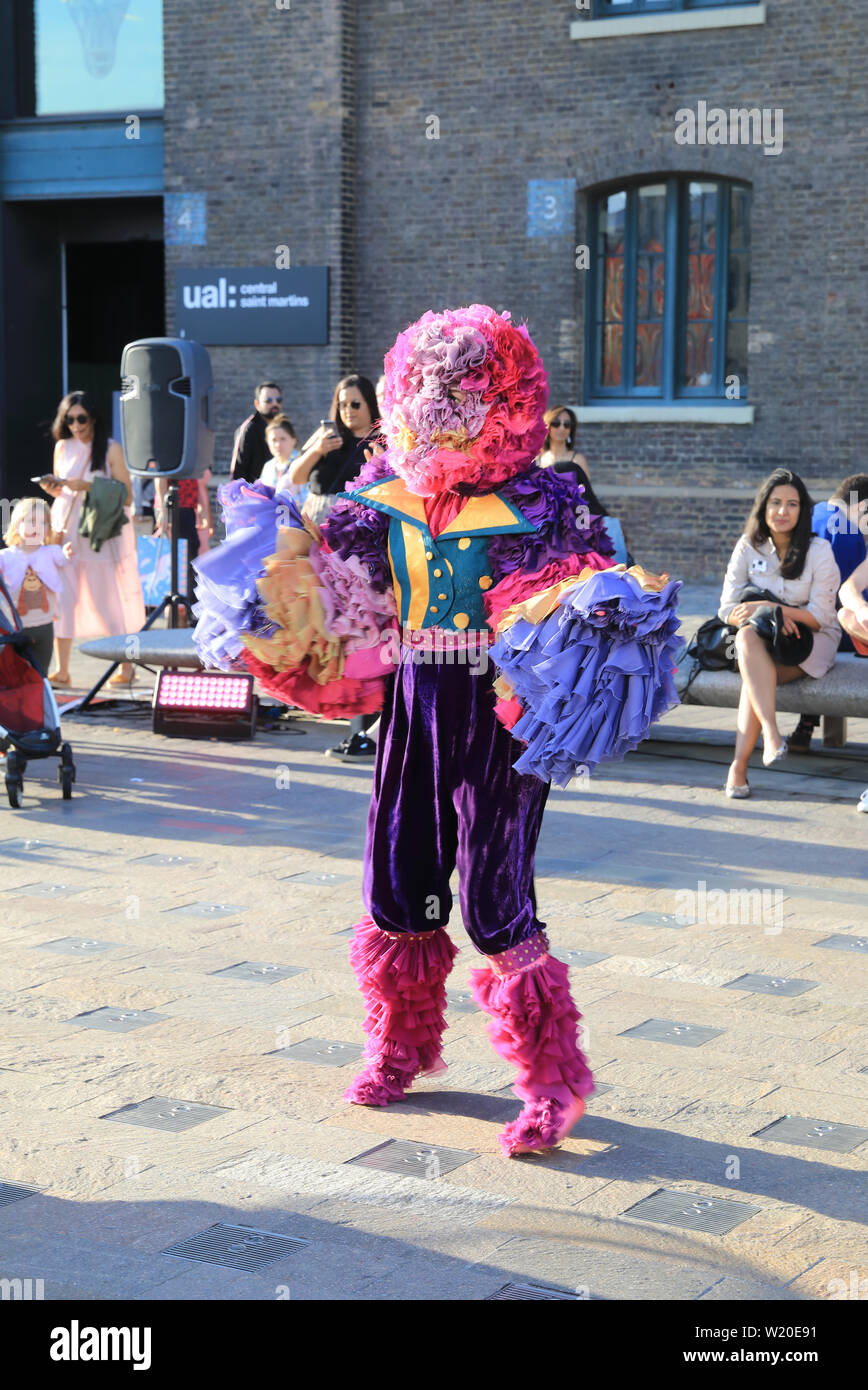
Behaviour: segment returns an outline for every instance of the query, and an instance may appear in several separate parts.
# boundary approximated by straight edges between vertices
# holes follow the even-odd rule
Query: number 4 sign
[[[164,196],[164,229],[166,245],[206,245],[207,205],[206,195],[202,193],[169,193]]]

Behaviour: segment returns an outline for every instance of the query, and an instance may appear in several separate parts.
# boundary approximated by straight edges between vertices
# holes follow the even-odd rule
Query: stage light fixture
[[[254,679],[251,674],[212,672],[193,673],[167,669],[160,672],[154,692],[153,705],[153,732],[175,737],[241,739],[254,737],[256,723],[256,698],[253,691]]]

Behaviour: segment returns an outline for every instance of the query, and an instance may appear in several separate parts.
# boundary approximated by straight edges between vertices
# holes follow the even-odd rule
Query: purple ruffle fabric
[[[310,553],[311,565],[320,582],[326,631],[332,636],[344,638],[344,651],[347,656],[357,651],[374,647],[378,644],[382,631],[396,628],[396,605],[393,591],[378,592],[370,581],[367,569],[356,553],[345,559],[335,552],[327,552],[314,545]],[[384,661],[381,674],[385,674],[388,663]]]
[[[510,502],[517,507],[537,529],[535,533],[492,536],[489,543],[489,571],[495,583],[519,569],[533,572],[568,554],[594,552],[606,558],[614,555],[613,547],[600,517],[587,515],[583,488],[570,477],[535,466],[525,473],[503,484],[498,490]]]
[[[265,573],[264,560],[275,551],[277,528],[281,526],[303,527],[303,522],[294,499],[263,483],[238,480],[221,486],[218,491],[227,539],[192,562],[197,578],[197,602],[192,610],[197,620],[193,641],[207,669],[247,670],[241,655],[243,648],[239,633],[247,632],[264,637],[277,629],[265,616],[257,588],[257,579]]]
[[[501,635],[491,649],[491,657],[510,682],[526,711],[512,728],[512,735],[527,745],[514,767],[562,787],[579,772],[587,775],[600,761],[619,759],[641,742],[653,722],[678,703],[672,672],[680,645],[675,599],[681,582],[669,581],[660,593],[642,589],[637,579],[623,572],[609,570],[596,573],[567,592],[560,606],[539,625],[519,619]]]
[[[389,523],[389,515],[342,495],[322,525],[322,532],[327,548],[346,560],[355,556],[365,568],[372,588],[379,594],[391,589],[392,581],[387,552]],[[359,474],[348,486],[348,492],[389,475],[391,470],[385,455],[374,455],[363,467]]]

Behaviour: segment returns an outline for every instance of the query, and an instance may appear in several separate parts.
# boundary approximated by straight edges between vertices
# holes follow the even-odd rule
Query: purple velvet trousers
[[[400,664],[388,687],[379,733],[372,800],[368,818],[364,884],[365,906],[378,927],[390,932],[421,933],[447,925],[452,905],[449,877],[458,868],[461,914],[476,949],[487,955],[497,954],[540,932],[533,883],[534,854],[549,786],[534,776],[517,774],[511,765],[521,749],[494,714],[493,669],[461,663],[461,653],[453,653],[454,662],[421,663],[404,647]]]

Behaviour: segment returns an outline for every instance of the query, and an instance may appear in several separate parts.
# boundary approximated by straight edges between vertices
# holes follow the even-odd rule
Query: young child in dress
[[[308,484],[294,484],[289,482],[289,471],[292,463],[299,457],[298,441],[294,426],[286,415],[277,415],[266,427],[266,441],[273,456],[264,464],[259,480],[274,488],[276,492],[287,493],[295,499],[300,509],[308,493]]]
[[[71,557],[71,546],[53,544],[49,506],[43,499],[26,498],[19,501],[13,510],[8,528],[3,538],[8,548],[0,551],[0,573],[25,629],[43,674],[47,674],[54,645],[54,623],[59,611],[58,596],[63,584],[61,570]]]

